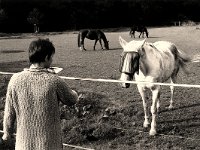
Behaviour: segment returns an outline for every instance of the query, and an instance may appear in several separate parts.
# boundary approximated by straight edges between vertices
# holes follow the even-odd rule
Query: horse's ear
[[[120,36],[119,37],[119,42],[123,49],[126,45],[128,43]]]

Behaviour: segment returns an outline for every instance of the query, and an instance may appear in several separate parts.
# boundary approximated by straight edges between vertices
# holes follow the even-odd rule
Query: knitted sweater
[[[70,89],[64,81],[56,75],[46,71],[41,70],[29,69],[13,75],[8,85],[5,108],[4,117],[4,121],[3,125],[4,129],[4,134],[12,134],[15,120],[17,124],[16,139],[16,143],[15,150],[62,150],[61,129],[59,107],[59,101],[67,105],[74,105],[77,99],[77,93]]]

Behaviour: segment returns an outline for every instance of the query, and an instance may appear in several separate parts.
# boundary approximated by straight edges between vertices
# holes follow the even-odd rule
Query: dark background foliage
[[[4,9],[7,15],[7,20],[3,22],[0,22],[0,32],[33,32],[33,28],[31,24],[28,23],[27,18],[31,11],[36,7],[44,16],[40,24],[40,32],[53,31],[78,30],[84,28],[106,28],[125,27],[129,27],[135,24],[144,24],[147,26],[152,26],[173,25],[173,21],[180,21],[191,20],[197,22],[200,20],[199,16],[200,12],[200,4],[199,0],[97,0],[32,0],[0,0],[0,9]]]

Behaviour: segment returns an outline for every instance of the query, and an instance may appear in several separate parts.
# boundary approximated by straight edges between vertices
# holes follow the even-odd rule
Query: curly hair
[[[52,42],[49,41],[49,39],[43,39],[39,38],[38,40],[35,40],[30,43],[29,47],[28,51],[29,49],[29,59],[30,63],[37,63],[44,62],[46,57],[49,59],[50,59],[50,58],[55,52],[55,48]]]

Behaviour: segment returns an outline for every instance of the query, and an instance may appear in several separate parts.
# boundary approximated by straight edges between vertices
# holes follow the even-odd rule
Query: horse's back
[[[140,76],[136,75],[136,80],[144,80],[149,81],[164,82],[170,78],[175,68],[175,62],[176,60],[172,49],[176,48],[174,44],[166,41],[157,41],[159,42],[151,43],[146,43],[144,46],[146,52],[146,56],[144,60],[143,61],[145,65],[147,72],[145,75],[140,69]]]
[[[79,33],[84,34],[88,33],[89,30],[87,29],[83,29],[79,31]]]
[[[158,41],[154,43],[153,42],[153,46],[155,46],[155,53],[157,53],[159,57],[158,58],[163,70],[170,71],[170,70],[173,71],[176,59],[176,58],[178,51],[175,45],[175,44],[172,43],[167,41]]]
[[[99,31],[94,29],[89,29],[91,30],[87,30],[87,32],[85,36],[87,38],[91,40],[97,40],[98,38]]]
[[[161,52],[170,52],[176,50],[177,50],[177,49],[174,43],[173,43],[166,41],[156,41],[158,42],[154,42],[153,45]]]

